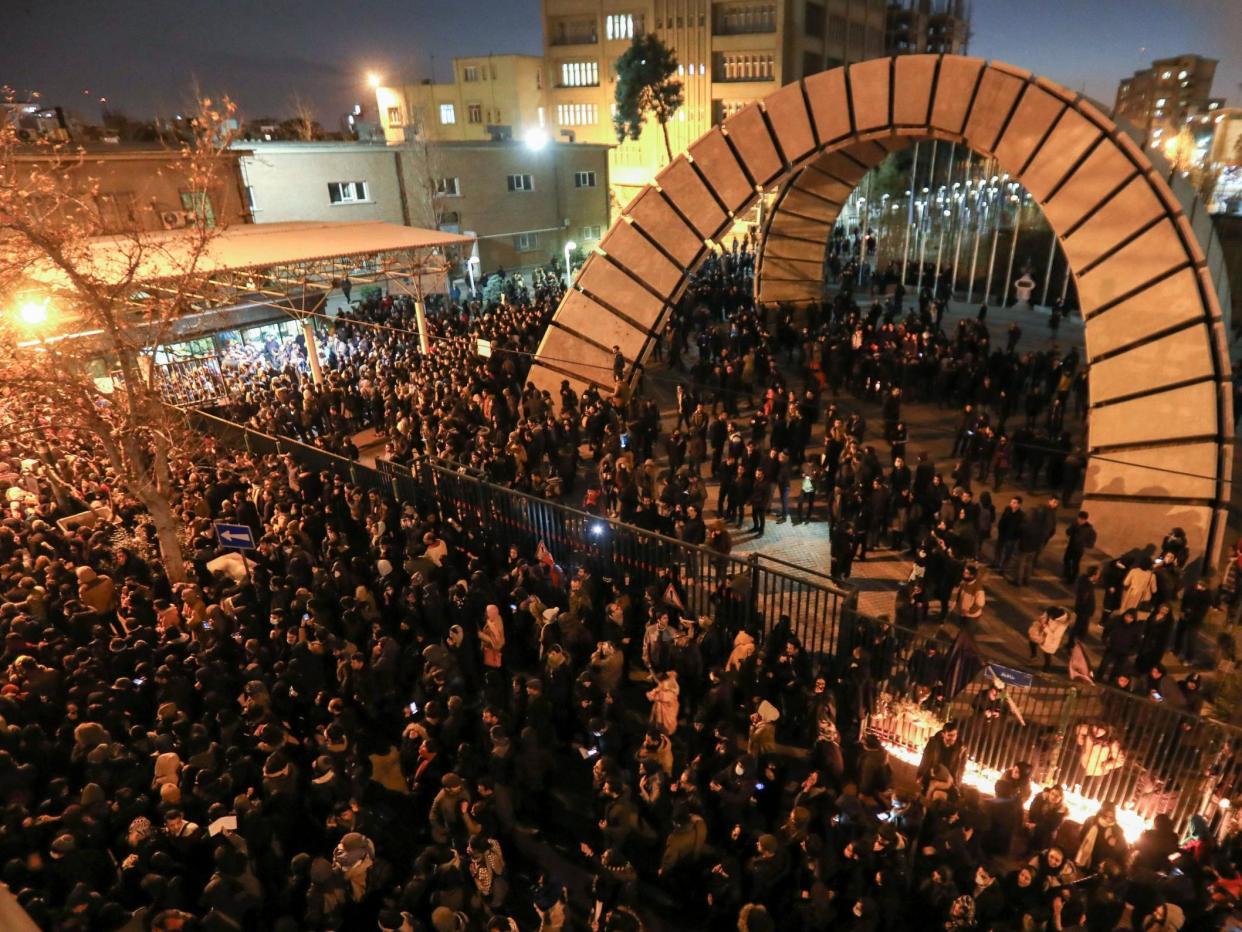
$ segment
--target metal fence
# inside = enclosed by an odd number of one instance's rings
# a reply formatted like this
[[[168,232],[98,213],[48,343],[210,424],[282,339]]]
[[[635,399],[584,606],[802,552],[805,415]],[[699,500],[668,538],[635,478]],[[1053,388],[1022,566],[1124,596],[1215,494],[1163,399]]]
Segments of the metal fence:
[[[542,541],[556,561],[567,566],[586,565],[604,577],[621,576],[642,584],[662,583],[688,614],[714,616],[732,630],[744,627],[764,634],[784,616],[807,650],[823,655],[835,655],[844,616],[852,610],[853,596],[847,590],[810,578],[801,578],[763,561],[758,554],[743,558],[724,554],[486,482],[461,471],[425,459],[411,468],[379,459],[377,468],[393,498],[437,507],[503,552],[513,545],[529,555]]]
[[[806,649],[839,671],[852,661],[860,669],[852,684],[860,722],[911,762],[946,719],[958,720],[976,779],[989,793],[999,772],[1020,761],[1029,764],[1035,785],[1061,783],[1089,802],[1108,800],[1146,820],[1167,812],[1180,831],[1196,813],[1217,821],[1230,815],[1229,800],[1242,791],[1242,730],[1140,696],[1058,677],[1008,671],[1012,683],[994,696],[987,687],[1002,682],[990,672],[998,669],[979,654],[856,612],[856,597],[815,570],[786,569],[755,554],[744,557],[726,555],[490,483],[445,464],[424,460],[411,467],[380,460],[373,469],[308,445],[259,433],[202,412],[189,412],[195,424],[235,448],[261,454],[290,454],[313,469],[327,470],[363,487],[382,489],[398,501],[436,509],[457,521],[503,559],[512,545],[528,556],[542,542],[556,561],[567,568],[586,565],[602,576],[669,585],[687,613],[709,614],[730,629],[747,628],[763,636],[785,615]]]

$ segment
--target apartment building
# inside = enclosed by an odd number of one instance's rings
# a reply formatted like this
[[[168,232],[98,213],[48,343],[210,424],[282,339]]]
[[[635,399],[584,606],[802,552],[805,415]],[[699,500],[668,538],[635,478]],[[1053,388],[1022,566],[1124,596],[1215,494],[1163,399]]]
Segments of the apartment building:
[[[386,142],[392,145],[416,138],[439,142],[480,141],[495,139],[520,139],[546,124],[543,59],[538,56],[520,55],[489,55],[453,59],[453,80],[443,84],[428,80],[411,83],[385,83],[381,77],[375,83],[377,109]]]
[[[1223,100],[1211,96],[1217,61],[1197,55],[1188,54],[1153,62],[1151,67],[1136,72],[1119,83],[1114,108],[1114,117],[1131,122],[1148,144],[1164,146],[1170,137],[1177,136],[1188,123],[1197,117],[1211,114],[1223,106]]]
[[[686,101],[668,130],[673,153],[681,151],[714,124],[787,83],[839,65],[888,54],[890,3],[882,0],[543,0],[544,61],[548,130],[562,140],[616,145],[609,156],[615,205],[623,206],[667,161],[658,127],[644,132],[642,139],[617,145],[612,123],[615,82],[614,63],[637,33],[653,32],[677,52]],[[917,0],[891,4],[896,10],[915,11],[900,31],[909,50],[962,51],[969,33],[960,3],[953,0]]]
[[[610,225],[608,147],[597,144],[550,143],[538,148],[516,141],[497,142],[443,142],[428,147],[422,169],[416,167],[406,182],[412,186],[430,170],[435,193],[434,204],[440,229],[477,235],[480,268],[484,273],[532,269],[560,256],[569,241],[588,250],[597,244]]]

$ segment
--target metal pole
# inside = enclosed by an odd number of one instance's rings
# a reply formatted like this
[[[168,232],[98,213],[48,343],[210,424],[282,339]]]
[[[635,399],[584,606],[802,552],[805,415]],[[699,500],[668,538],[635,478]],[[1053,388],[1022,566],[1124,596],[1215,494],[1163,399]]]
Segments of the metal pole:
[[[320,361],[318,354],[313,322],[308,318],[304,318],[301,322],[302,329],[306,346],[308,361],[313,383],[317,386],[324,384]]]
[[[940,278],[945,231],[946,216],[951,219],[953,213],[947,209],[942,211],[938,209],[939,240],[938,245],[933,290],[938,289]],[[954,146],[951,150],[949,161],[949,170],[944,188],[947,198],[952,198],[952,185],[956,151]]]
[[[913,225],[914,201],[914,192],[916,188],[917,171],[920,143],[916,141],[914,149],[914,157],[911,168],[909,180],[909,192],[907,208],[907,221],[904,240],[901,281],[902,286],[906,286],[907,278],[907,271],[910,242],[910,232]]]
[[[1071,275],[1071,270],[1067,260],[1063,283],[1060,298],[1060,302],[1063,307],[1067,298]]]
[[[1051,232],[1051,238],[1048,256],[1047,269],[1043,286],[1040,304],[1046,307],[1050,288],[1055,258],[1057,240],[1055,232]]]
[[[926,249],[926,237],[928,230],[931,197],[936,165],[938,140],[933,140],[932,154],[929,167],[929,174],[927,190],[928,199],[924,206],[919,225],[919,266],[916,287],[916,292],[921,292],[922,283],[924,272]]]
[[[981,236],[986,213],[983,201],[983,192],[980,186],[976,191],[975,211],[976,213],[974,225],[975,229],[975,237],[967,289],[966,303],[971,305],[973,297],[973,290],[975,282],[981,241]]]
[[[960,253],[966,217],[966,206],[973,167],[973,152],[968,150],[968,159],[964,174],[962,185],[962,193],[955,205],[956,239],[954,250],[951,291],[955,294],[957,290]]]
[[[421,297],[417,297],[414,302],[416,314],[416,320],[420,349],[421,353],[425,355],[429,354],[429,344],[424,306]]]
[[[993,277],[998,245],[1001,218],[1003,213],[1003,200],[999,197],[994,197],[995,202],[996,214],[993,236],[988,269],[987,285],[984,302],[990,304],[992,300]]]
[[[868,172],[866,179],[865,193],[861,198],[861,218],[859,223],[860,229],[860,257],[858,273],[858,282],[860,289],[864,282],[864,269],[867,259],[867,231],[871,205],[870,199],[872,191],[872,172]]]
[[[1013,271],[1016,255],[1016,248],[1020,233],[1022,217],[1022,199],[1020,195],[1013,195],[1017,200],[1017,207],[1011,248],[1006,275],[1006,282],[1001,304],[1006,305],[1013,278]]]

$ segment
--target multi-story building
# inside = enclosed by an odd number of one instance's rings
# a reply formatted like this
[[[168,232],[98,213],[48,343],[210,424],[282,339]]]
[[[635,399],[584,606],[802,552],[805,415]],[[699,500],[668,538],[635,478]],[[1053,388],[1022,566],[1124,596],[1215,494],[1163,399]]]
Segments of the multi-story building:
[[[224,153],[208,191],[194,191],[181,150],[154,145],[100,144],[91,143],[68,155],[39,146],[16,150],[13,160],[17,171],[46,171],[50,165],[61,166],[57,170],[65,175],[65,189],[75,194],[79,220],[90,234],[118,234],[176,229],[189,225],[198,213],[209,226],[228,226],[249,221],[249,212],[238,165],[245,153],[240,149]]]
[[[561,256],[568,241],[589,249],[599,241],[609,224],[607,146],[551,143],[535,148],[523,141],[440,141],[414,140],[387,146],[360,142],[246,142],[241,160],[242,179],[255,222],[322,221],[382,221],[478,235],[480,271],[531,269]],[[464,266],[453,274],[465,277]]]
[[[610,223],[608,147],[596,144],[575,145],[553,142],[536,149],[522,142],[448,142],[431,145],[419,170],[425,176],[429,168],[435,175],[429,179],[436,193],[434,204],[441,229],[477,235],[481,271],[533,269],[561,256],[569,241],[587,250],[597,245]]]
[[[668,128],[672,151],[677,154],[713,125],[784,84],[838,65],[885,54],[888,0],[606,0],[543,0],[544,60],[548,131],[563,140],[614,145],[610,158],[614,202],[621,207],[668,161],[659,127],[649,126],[638,140],[617,144],[612,120],[616,78],[613,65],[637,34],[651,31],[676,52],[686,101]]]
[[[1224,104],[1222,100],[1210,97],[1217,61],[1197,55],[1187,54],[1153,62],[1150,68],[1138,71],[1119,83],[1114,108],[1114,118],[1128,120],[1139,132],[1146,143],[1156,146],[1164,146],[1170,137],[1178,135],[1190,120],[1217,110]]]
[[[963,0],[890,0],[887,15],[887,50],[889,54],[912,54],[921,53],[944,54],[964,54],[968,48],[970,33],[969,13]]]
[[[237,146],[246,150],[239,164],[254,223],[270,223],[294,221],[380,221],[424,226],[404,210],[398,172],[399,149],[368,143],[344,141],[325,142],[293,141],[247,141]]]
[[[378,77],[374,80],[378,115],[387,142],[391,144],[419,138],[434,141],[476,141],[525,137],[530,131],[542,128],[546,121],[543,58],[525,55],[490,55],[453,59],[453,81],[436,84],[430,80],[407,84],[386,84]]]

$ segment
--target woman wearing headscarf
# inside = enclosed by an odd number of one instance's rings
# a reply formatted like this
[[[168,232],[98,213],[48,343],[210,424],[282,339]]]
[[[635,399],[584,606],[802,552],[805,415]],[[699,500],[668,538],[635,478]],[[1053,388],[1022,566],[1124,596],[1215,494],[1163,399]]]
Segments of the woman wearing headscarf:
[[[1096,813],[1085,820],[1082,827],[1081,840],[1074,860],[1083,871],[1094,872],[1102,861],[1108,859],[1124,865],[1128,851],[1128,847],[1122,831],[1117,823],[1115,805],[1111,802],[1103,802]]]

